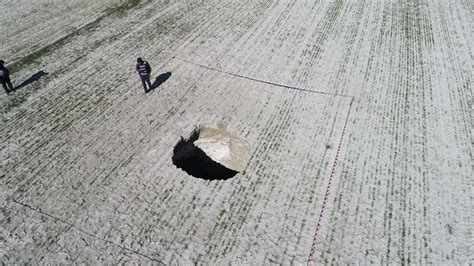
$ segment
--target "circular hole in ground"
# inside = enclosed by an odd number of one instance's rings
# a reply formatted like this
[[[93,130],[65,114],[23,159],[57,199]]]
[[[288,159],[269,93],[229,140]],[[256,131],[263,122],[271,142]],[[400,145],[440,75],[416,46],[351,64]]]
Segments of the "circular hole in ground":
[[[217,129],[205,127],[195,129],[187,139],[183,138],[175,145],[173,152],[172,160],[175,166],[181,169],[191,176],[208,180],[225,180],[233,177],[245,169],[249,159],[250,146],[246,141],[235,136],[227,132],[223,126],[219,126]]]

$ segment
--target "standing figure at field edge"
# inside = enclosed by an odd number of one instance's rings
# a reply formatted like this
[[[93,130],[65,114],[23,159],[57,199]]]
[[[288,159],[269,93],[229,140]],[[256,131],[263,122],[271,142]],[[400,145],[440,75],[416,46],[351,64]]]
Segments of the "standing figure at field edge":
[[[150,80],[151,67],[150,67],[149,63],[143,60],[141,59],[143,58],[137,58],[137,61],[136,70],[138,73],[141,79],[145,92],[146,93],[153,88],[152,87]],[[147,89],[147,85],[148,83],[148,87]]]
[[[14,89],[10,80],[9,75],[9,70],[4,66],[5,62],[2,60],[0,60],[0,81],[7,94],[14,91]]]

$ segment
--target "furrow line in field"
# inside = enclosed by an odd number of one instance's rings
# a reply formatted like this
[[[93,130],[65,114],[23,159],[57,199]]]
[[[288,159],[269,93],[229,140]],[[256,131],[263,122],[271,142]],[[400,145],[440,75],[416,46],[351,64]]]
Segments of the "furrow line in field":
[[[349,72],[350,68],[354,66],[350,64],[350,58],[358,58],[359,50],[351,49],[347,49],[339,61],[340,65],[334,75],[334,80],[337,82],[331,86],[336,93],[343,93],[347,94],[346,90],[347,86],[351,79],[345,78],[346,72]],[[357,42],[357,37],[359,33],[360,26],[363,18],[363,12],[367,7],[367,2],[360,2],[358,7],[356,11],[351,12],[352,16],[342,16],[345,18],[346,24],[344,28],[348,29],[347,31],[347,35],[343,37],[342,47],[348,47],[352,44]],[[344,33],[336,34],[341,35]]]
[[[220,58],[220,55],[224,54],[226,47],[233,44],[232,39],[239,39],[247,28],[242,28],[239,32],[234,30],[242,24],[253,25],[258,17],[253,13],[252,16],[244,20],[241,19],[241,13],[252,6],[241,5],[235,8],[229,7],[225,7],[227,12],[220,12],[197,32],[193,34],[193,38],[188,41],[184,42],[184,44],[175,49],[176,53],[183,53],[201,58],[200,53],[206,55],[206,57],[212,57],[216,59]],[[212,52],[203,52],[202,50],[210,46],[214,47]],[[251,12],[260,12],[260,8],[253,8]],[[215,42],[219,42],[219,49],[216,49]]]
[[[276,17],[272,14],[278,10],[278,12],[284,12],[276,8],[281,4],[274,2],[267,1],[264,7],[263,11],[255,16],[259,21],[260,19],[260,24],[257,24],[257,19],[252,27],[254,28],[249,27],[248,31],[244,33],[242,37],[232,48],[231,54],[233,55],[233,60],[228,60],[232,62],[235,61],[239,62],[239,66],[242,68],[252,67],[248,65],[249,59],[254,62],[257,57],[256,54],[260,54],[262,52],[261,49],[248,49],[248,45],[251,45],[253,47],[260,47],[262,42],[268,40],[262,38],[264,31],[270,26],[271,18]]]
[[[274,53],[274,48],[276,48],[276,38],[289,30],[285,28],[292,24],[287,22],[292,14],[292,8],[288,8],[295,5],[295,3],[278,3],[268,14],[261,24],[253,28],[253,30],[249,30],[249,33],[240,40],[240,45],[235,45],[229,55],[231,55],[234,60],[225,60],[231,62],[233,61],[242,62],[237,65],[234,64],[234,67],[239,70],[249,73],[253,73],[257,72],[261,75],[267,76],[270,73],[275,73],[273,66],[268,55]],[[263,62],[255,65],[256,58]],[[221,64],[214,66],[219,69],[220,65]],[[263,61],[258,58],[264,58]]]
[[[323,46],[329,39],[333,33],[336,28],[336,23],[339,19],[341,15],[343,1],[335,1],[330,3],[320,23],[314,30],[307,47],[305,51],[302,52],[302,58],[306,59],[299,64],[305,69],[310,69],[317,64],[317,60],[319,60],[323,51]],[[298,79],[299,83],[307,83],[308,79],[312,77],[308,71],[300,71],[304,74]]]

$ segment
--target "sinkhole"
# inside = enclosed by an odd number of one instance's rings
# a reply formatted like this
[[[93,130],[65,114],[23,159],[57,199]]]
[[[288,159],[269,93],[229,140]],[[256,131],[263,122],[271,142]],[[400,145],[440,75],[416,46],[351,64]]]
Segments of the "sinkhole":
[[[175,145],[173,152],[172,160],[175,166],[181,169],[190,175],[199,178],[209,180],[225,180],[233,177],[238,173],[244,171],[250,158],[250,146],[248,142],[228,132],[221,124],[218,128],[206,127],[199,127],[194,130],[187,139],[183,138]]]

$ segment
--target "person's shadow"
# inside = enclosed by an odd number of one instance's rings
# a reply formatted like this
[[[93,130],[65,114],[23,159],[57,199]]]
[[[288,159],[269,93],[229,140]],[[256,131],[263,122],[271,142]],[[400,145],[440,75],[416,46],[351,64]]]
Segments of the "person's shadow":
[[[165,82],[171,77],[172,73],[170,72],[165,72],[167,73],[163,73],[156,77],[156,78],[151,87],[148,91],[149,92],[159,87],[159,86]]]
[[[40,79],[44,76],[48,75],[48,73],[43,71],[38,71],[38,72],[32,75],[31,77],[24,81],[20,84],[15,87],[14,90],[18,90],[34,82],[39,80]]]

